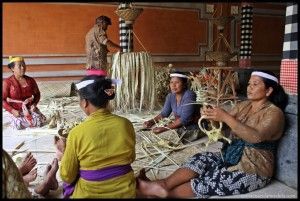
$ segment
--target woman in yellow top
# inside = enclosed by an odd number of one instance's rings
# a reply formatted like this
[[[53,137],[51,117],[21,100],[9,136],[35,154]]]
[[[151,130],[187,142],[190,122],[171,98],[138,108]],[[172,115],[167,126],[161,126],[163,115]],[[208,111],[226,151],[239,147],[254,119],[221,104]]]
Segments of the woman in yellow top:
[[[115,94],[111,79],[106,78],[102,76],[91,75],[85,77],[76,85],[80,99],[80,107],[88,116],[82,123],[72,129],[67,138],[66,145],[64,150],[60,168],[60,175],[64,183],[64,197],[77,198],[134,198],[136,195],[136,182],[133,171],[130,165],[135,159],[135,135],[134,128],[131,122],[127,119],[113,114],[107,109],[108,101],[114,98]]]

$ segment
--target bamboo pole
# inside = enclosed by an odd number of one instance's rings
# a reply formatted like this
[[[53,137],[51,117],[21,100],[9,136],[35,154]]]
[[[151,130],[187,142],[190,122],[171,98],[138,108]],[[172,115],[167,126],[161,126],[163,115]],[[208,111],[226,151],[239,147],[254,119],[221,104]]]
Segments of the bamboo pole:
[[[30,152],[33,153],[56,153],[56,151],[46,150],[27,150],[29,149],[23,150],[9,149],[4,151],[7,151],[5,152],[12,153],[10,152],[14,153],[13,152],[17,154],[18,153]]]
[[[19,150],[25,143],[25,141],[22,142],[15,147],[15,150]],[[13,151],[11,155],[13,157],[16,153],[16,151]]]
[[[20,131],[21,135],[24,135],[22,136],[27,135],[37,134],[52,135],[56,135],[58,134],[58,130],[56,129],[39,128],[38,128],[34,128],[36,129],[28,129]]]

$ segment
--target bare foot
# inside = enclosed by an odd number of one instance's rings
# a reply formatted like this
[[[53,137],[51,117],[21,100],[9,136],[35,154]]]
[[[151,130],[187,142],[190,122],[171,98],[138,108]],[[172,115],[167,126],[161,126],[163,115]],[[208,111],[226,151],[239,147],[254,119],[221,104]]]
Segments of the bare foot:
[[[57,159],[56,159],[52,161],[52,165],[48,164],[44,173],[44,180],[49,180],[49,186],[50,190],[56,190],[58,187],[58,182],[56,178],[56,173],[53,177],[47,178],[49,177],[48,175],[53,173],[49,173],[51,169],[55,169],[51,171],[55,171],[55,174],[58,168]]]
[[[26,184],[29,185],[29,183],[35,180],[37,176],[37,168],[34,169],[27,174],[23,176],[23,179]]]
[[[150,196],[162,198],[166,198],[168,194],[167,190],[161,186],[161,185],[156,182],[146,181],[144,181],[140,179],[138,179],[138,189],[140,194],[147,197]]]
[[[45,178],[46,180],[48,176],[49,181],[50,179],[49,186],[50,190],[54,190],[58,189],[58,182],[56,178],[56,173],[58,169],[58,159],[55,158],[52,162],[52,163],[48,172],[48,175],[47,173]]]
[[[29,173],[37,163],[36,159],[35,159],[31,153],[30,151],[25,157],[23,161],[19,167],[18,168],[22,175],[25,175]]]
[[[58,169],[58,160],[56,157],[51,164],[51,165],[49,164],[46,168],[44,180],[41,184],[37,186],[34,190],[37,194],[46,195],[49,191],[50,190],[56,190],[58,187],[58,182],[56,178],[56,173]]]

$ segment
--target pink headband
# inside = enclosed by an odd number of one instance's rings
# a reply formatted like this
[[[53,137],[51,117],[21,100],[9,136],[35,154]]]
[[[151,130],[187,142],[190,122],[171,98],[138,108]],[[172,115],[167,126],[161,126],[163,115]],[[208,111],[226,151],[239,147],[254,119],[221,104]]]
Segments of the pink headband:
[[[103,76],[107,76],[107,72],[105,70],[97,69],[87,69],[86,71],[86,75],[94,75]]]

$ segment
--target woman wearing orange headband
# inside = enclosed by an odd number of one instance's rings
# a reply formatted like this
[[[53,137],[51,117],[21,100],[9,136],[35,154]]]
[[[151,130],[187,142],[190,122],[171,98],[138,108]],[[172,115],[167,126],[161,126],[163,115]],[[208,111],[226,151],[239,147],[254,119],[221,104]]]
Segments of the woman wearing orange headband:
[[[9,61],[8,68],[12,70],[13,75],[7,78],[3,82],[3,87],[2,98],[3,108],[10,113],[12,127],[18,129],[23,129],[29,127],[40,127],[46,122],[46,117],[40,112],[36,106],[40,99],[40,92],[36,82],[33,78],[25,75],[26,70],[26,66],[23,57],[14,57],[10,56]]]

